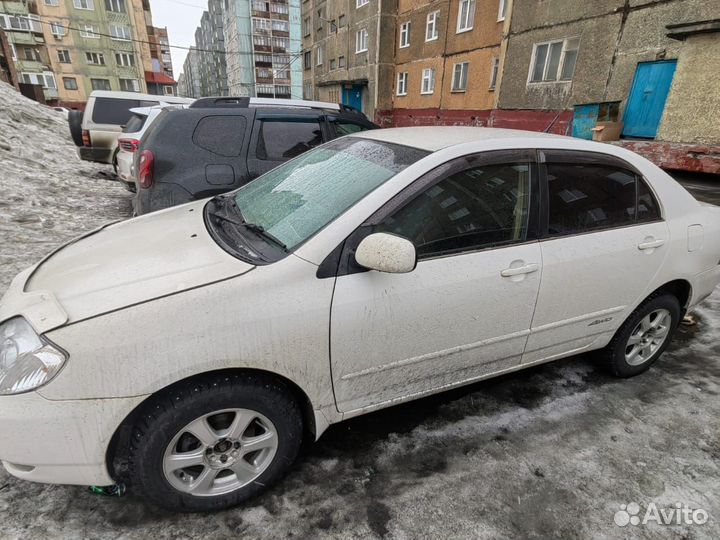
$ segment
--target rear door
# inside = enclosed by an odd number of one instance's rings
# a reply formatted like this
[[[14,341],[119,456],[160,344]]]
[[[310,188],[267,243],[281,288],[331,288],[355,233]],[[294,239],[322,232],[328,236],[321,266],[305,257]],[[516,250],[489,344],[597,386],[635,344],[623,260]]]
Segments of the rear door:
[[[249,176],[252,179],[297,156],[331,139],[324,116],[320,114],[302,114],[263,112],[257,112],[247,160]]]
[[[523,363],[576,353],[592,348],[595,341],[617,328],[656,275],[666,255],[669,230],[662,218],[658,203],[647,183],[629,164],[612,156],[588,152],[566,151],[541,151],[541,186],[543,193],[540,243],[543,265],[542,281]]]

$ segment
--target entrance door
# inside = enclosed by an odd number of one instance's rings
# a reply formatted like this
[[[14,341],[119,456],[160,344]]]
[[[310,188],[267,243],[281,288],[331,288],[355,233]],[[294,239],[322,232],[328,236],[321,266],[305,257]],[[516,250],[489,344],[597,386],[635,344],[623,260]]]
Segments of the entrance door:
[[[364,110],[363,109],[362,102],[363,88],[365,88],[361,85],[355,85],[350,88],[343,88],[342,101],[344,105],[348,105],[360,111]]]
[[[667,61],[647,62],[639,63],[637,67],[632,88],[624,115],[624,124],[623,135],[631,137],[655,138],[676,67],[676,60],[665,60]]]

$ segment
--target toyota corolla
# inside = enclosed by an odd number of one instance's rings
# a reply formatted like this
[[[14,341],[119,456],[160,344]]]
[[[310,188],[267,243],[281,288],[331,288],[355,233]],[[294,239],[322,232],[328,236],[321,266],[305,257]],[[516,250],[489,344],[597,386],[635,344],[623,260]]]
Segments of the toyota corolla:
[[[537,133],[476,128],[403,128],[364,132],[333,141],[285,163],[235,192],[104,227],[65,245],[16,277],[0,304],[0,461],[12,475],[28,481],[104,485],[124,482],[152,503],[175,510],[215,510],[239,504],[279,479],[293,463],[304,437],[318,438],[329,425],[379,408],[590,350],[609,371],[620,377],[637,376],[661,356],[684,313],[710,295],[720,280],[720,208],[699,203],[662,170],[637,155],[615,146]]]

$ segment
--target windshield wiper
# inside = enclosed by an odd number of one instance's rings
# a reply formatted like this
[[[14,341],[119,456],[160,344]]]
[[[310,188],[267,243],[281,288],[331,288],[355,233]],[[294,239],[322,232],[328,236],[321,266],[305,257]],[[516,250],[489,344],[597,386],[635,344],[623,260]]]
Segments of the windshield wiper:
[[[288,252],[287,246],[283,242],[266,230],[263,226],[252,223],[243,222],[242,225],[247,229],[252,231],[275,244],[280,247],[284,251]]]
[[[218,197],[213,201],[216,209],[209,214],[219,220],[227,222],[251,231],[276,245],[286,252],[288,251],[287,246],[280,240],[269,232],[261,225],[246,222],[238,206],[232,198],[226,197]]]

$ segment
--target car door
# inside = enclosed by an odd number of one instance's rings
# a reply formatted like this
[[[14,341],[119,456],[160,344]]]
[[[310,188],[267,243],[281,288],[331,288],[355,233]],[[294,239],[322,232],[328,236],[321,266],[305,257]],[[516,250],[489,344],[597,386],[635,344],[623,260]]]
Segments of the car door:
[[[542,282],[523,363],[527,363],[580,352],[593,347],[594,342],[615,329],[626,317],[628,310],[639,298],[657,273],[666,254],[665,244],[669,234],[668,227],[661,217],[660,207],[649,186],[631,165],[613,156],[587,152],[540,151],[540,172],[543,200],[541,226],[543,238],[540,243],[543,262]]]
[[[323,115],[313,114],[297,114],[258,112],[256,116],[251,144],[247,160],[248,168],[251,178],[255,178],[288,160],[330,139],[327,126]]]
[[[525,346],[539,287],[541,271],[540,249],[536,237],[536,181],[534,151],[488,152],[455,160],[423,177],[381,209],[346,240],[337,275],[331,314],[331,363],[337,406],[344,413],[439,389],[519,365]],[[417,268],[405,275],[363,270],[354,262],[353,251],[362,238],[373,232],[387,232],[405,237],[415,244],[418,256]]]

